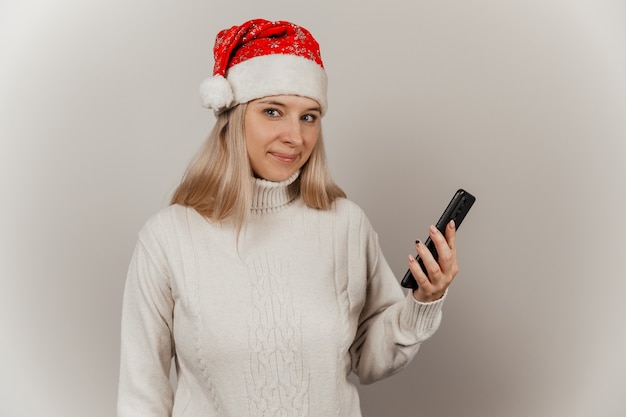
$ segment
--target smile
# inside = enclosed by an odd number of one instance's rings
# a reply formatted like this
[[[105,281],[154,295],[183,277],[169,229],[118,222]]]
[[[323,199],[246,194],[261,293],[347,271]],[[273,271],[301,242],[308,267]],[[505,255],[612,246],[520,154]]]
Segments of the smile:
[[[270,153],[274,158],[281,162],[286,163],[291,163],[295,162],[298,158],[298,155],[292,155],[276,153]]]

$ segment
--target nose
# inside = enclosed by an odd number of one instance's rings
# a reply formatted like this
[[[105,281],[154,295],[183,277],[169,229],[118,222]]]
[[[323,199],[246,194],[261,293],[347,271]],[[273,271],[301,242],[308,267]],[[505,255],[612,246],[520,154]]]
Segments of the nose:
[[[302,144],[303,140],[302,124],[299,118],[289,118],[284,121],[283,128],[281,134],[281,139],[283,142],[292,146],[298,146]]]

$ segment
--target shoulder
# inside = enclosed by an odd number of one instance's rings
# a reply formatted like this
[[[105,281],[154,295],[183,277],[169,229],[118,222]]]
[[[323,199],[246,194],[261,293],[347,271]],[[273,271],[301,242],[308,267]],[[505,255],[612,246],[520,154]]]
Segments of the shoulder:
[[[207,220],[194,209],[190,207],[174,204],[163,208],[148,219],[144,224],[139,233],[141,240],[160,240],[178,234],[180,230],[188,230],[194,223],[203,222]]]
[[[346,198],[337,198],[334,203],[332,210],[338,219],[338,220],[347,222],[354,226],[357,226],[361,229],[372,229],[372,226],[366,214],[358,204]]]
[[[365,214],[361,207],[356,203],[346,198],[337,198],[333,204],[333,210],[338,214],[347,214],[361,216],[365,216]]]

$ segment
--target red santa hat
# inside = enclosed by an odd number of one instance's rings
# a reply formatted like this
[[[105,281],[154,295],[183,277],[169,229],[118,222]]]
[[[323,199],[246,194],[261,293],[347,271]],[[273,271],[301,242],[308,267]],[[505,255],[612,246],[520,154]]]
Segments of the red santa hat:
[[[275,95],[298,95],[317,100],[324,115],[327,108],[327,78],[321,58],[319,45],[309,31],[302,27],[286,21],[269,21],[261,19],[254,19],[237,26],[220,31],[215,39],[214,56],[215,61],[213,75],[202,82],[200,92],[203,106],[212,109],[217,113],[254,99]]]

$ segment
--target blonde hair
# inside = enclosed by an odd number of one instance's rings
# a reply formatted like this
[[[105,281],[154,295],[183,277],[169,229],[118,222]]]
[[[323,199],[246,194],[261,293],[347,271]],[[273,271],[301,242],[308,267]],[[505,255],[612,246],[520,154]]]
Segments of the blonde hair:
[[[170,204],[178,204],[192,207],[202,215],[214,221],[232,220],[239,230],[245,222],[250,211],[252,200],[252,172],[247,154],[244,127],[244,118],[247,104],[241,104],[218,115],[214,127],[203,145],[188,167],[181,182],[173,194]],[[329,210],[336,198],[346,197],[345,192],[331,179],[328,168],[321,130],[320,135],[309,159],[302,168],[300,176],[290,187],[299,188],[300,194],[305,204],[310,207],[322,210]]]

